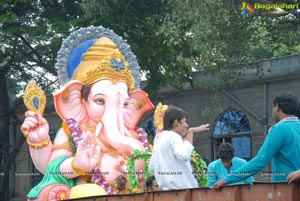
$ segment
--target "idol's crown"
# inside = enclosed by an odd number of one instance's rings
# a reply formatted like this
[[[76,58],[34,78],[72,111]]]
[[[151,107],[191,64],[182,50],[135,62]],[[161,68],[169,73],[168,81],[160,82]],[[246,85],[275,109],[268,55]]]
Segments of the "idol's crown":
[[[74,80],[78,80],[86,84],[92,84],[99,80],[108,79],[114,82],[114,83],[122,81],[126,83],[129,90],[134,89],[134,79],[130,70],[129,69],[129,65],[120,51],[117,47],[115,43],[113,43],[110,39],[106,37],[102,37],[94,43],[82,57],[82,61],[81,62],[75,71],[72,78]]]

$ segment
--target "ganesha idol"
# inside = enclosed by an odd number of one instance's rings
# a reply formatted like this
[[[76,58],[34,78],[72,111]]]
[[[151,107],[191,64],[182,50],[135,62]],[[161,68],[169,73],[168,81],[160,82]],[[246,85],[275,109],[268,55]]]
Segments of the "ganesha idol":
[[[64,41],[58,54],[56,67],[62,88],[54,94],[54,103],[56,111],[62,120],[62,127],[57,131],[53,144],[48,134],[49,130],[49,125],[39,109],[43,101],[39,96],[33,98],[27,98],[29,102],[33,101],[37,110],[30,109],[25,113],[26,117],[21,127],[22,132],[27,139],[31,157],[35,166],[44,176],[41,182],[28,193],[28,200],[60,200],[83,196],[114,194],[128,191],[128,175],[126,175],[126,162],[128,157],[135,150],[144,150],[148,148],[146,133],[136,127],[143,114],[155,108],[144,91],[139,89],[140,75],[140,69],[135,56],[126,42],[112,31],[101,26],[97,27],[82,28],[73,33]],[[136,160],[135,165],[135,172],[142,171],[144,160]],[[30,96],[35,96],[33,91]],[[24,101],[27,99],[24,93]]]

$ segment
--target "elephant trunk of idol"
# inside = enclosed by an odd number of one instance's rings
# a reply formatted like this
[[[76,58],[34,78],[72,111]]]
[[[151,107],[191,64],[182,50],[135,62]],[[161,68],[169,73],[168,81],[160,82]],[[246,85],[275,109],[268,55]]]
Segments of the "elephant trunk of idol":
[[[124,101],[121,100],[117,98],[106,102],[105,111],[105,112],[102,119],[103,126],[102,131],[100,133],[109,145],[113,147],[119,154],[121,154],[125,152],[131,152],[135,149],[142,150],[144,149],[142,145],[137,139],[133,138],[126,127],[124,123],[124,117],[123,112],[125,112],[123,105],[124,105]]]

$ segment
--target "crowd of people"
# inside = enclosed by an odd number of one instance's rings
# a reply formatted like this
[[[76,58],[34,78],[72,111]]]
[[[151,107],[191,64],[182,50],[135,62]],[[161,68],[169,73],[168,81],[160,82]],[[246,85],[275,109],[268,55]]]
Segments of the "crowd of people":
[[[208,164],[207,175],[210,187],[218,190],[221,186],[245,183],[248,184],[253,184],[254,180],[253,176],[267,166],[271,160],[272,163],[271,182],[288,182],[289,184],[300,179],[300,120],[299,122],[300,112],[297,97],[292,92],[280,92],[273,100],[272,113],[272,117],[275,123],[269,130],[266,139],[256,155],[248,162],[241,158],[235,157],[234,147],[229,143],[222,143],[217,150],[218,159]],[[155,141],[152,154],[149,165],[150,170],[153,175],[146,183],[147,191],[160,190],[168,190],[194,188],[199,187],[192,169],[190,161],[191,154],[194,148],[193,143],[194,134],[209,130],[209,124],[204,124],[197,127],[188,128],[188,114],[182,109],[177,107],[171,106],[164,112],[163,123],[164,127],[163,131]],[[153,188],[152,185],[153,180],[155,183]]]

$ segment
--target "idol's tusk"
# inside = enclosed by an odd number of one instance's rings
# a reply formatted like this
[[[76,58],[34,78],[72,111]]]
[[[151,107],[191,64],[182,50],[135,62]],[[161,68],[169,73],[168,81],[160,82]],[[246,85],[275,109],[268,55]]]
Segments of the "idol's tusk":
[[[96,129],[95,133],[96,131],[96,136],[98,137],[100,133],[100,132],[102,129],[102,122],[99,122],[97,125]]]

